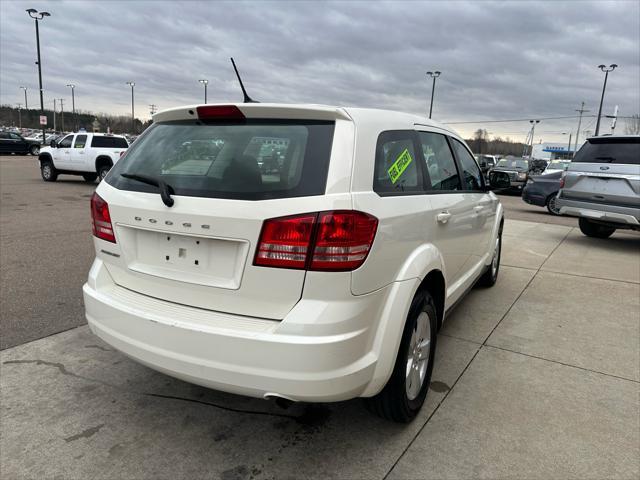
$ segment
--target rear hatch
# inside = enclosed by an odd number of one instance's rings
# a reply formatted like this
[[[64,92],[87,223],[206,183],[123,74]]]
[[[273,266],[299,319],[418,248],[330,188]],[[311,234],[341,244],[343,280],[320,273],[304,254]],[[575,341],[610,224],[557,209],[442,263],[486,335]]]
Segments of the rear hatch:
[[[597,137],[588,139],[576,155],[569,167],[565,177],[565,183],[561,194],[562,198],[593,203],[601,203],[614,206],[635,207],[640,207],[640,137]]]
[[[264,219],[334,208],[351,208],[348,192],[325,196],[336,120],[344,115],[338,110],[331,112],[306,112],[302,119],[278,118],[272,109],[256,106],[244,107],[206,107],[167,112],[135,142],[120,162],[115,165],[97,192],[107,203],[115,234],[115,244],[97,239],[97,250],[116,284],[139,293],[181,304],[236,314],[281,320],[300,299],[305,279],[305,270],[253,266],[253,257]],[[161,198],[158,187],[121,175],[140,175],[164,182],[174,203],[169,207]],[[259,118],[245,118],[247,111]]]

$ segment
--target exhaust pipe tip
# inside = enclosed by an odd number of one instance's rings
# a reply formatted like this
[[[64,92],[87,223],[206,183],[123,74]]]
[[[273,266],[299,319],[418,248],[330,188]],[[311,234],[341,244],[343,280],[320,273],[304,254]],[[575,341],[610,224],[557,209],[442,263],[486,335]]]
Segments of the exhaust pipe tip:
[[[280,394],[274,393],[267,393],[264,395],[264,399],[269,400],[274,400],[276,405],[285,410],[289,408],[292,404],[296,403],[296,400],[286,396]]]

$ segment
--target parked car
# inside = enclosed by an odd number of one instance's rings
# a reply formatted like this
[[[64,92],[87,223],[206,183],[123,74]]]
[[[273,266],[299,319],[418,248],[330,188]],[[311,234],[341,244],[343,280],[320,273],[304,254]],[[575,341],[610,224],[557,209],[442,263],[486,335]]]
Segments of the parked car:
[[[509,189],[521,192],[528,178],[529,163],[526,159],[515,157],[508,157],[498,161],[495,168],[491,169],[489,173],[489,177],[492,184],[494,183],[495,173],[501,172],[508,174],[511,184]]]
[[[0,133],[0,153],[29,154],[34,155],[38,155],[40,148],[40,143],[37,141],[32,141],[23,137],[17,133],[5,131]]]
[[[41,175],[44,181],[55,181],[60,174],[82,175],[85,181],[92,182],[98,178],[103,179],[111,168],[115,164],[128,148],[128,144],[125,137],[106,134],[80,132],[67,135],[60,140],[53,140],[50,147],[43,147],[39,156]]]
[[[620,136],[612,136],[590,137],[578,152],[562,178],[557,204],[561,214],[578,217],[580,230],[587,236],[606,238],[613,234],[616,229],[627,229],[640,230],[640,136],[636,135]]]
[[[496,157],[492,155],[476,154],[474,156],[482,171],[485,177],[491,169],[495,167],[495,166],[498,161]]]
[[[429,387],[438,331],[449,309],[476,283],[492,287],[498,276],[502,241],[503,209],[497,197],[487,189],[479,167],[461,137],[446,127],[419,116],[382,110],[317,106],[248,103],[181,107],[154,114],[153,123],[100,183],[91,201],[96,258],[83,288],[86,314],[91,330],[111,345],[149,367],[196,384],[238,394],[289,401],[330,402],[364,396],[375,413],[398,422],[410,421],[422,407]],[[256,157],[248,154],[262,138],[280,139],[285,160],[277,173],[261,174]],[[221,147],[215,158],[191,158],[182,154],[185,141],[215,139]]]
[[[561,172],[565,171],[571,163],[571,160],[563,159],[555,159],[550,161],[543,172],[543,176],[544,175]]]
[[[526,184],[522,192],[522,198],[526,203],[547,208],[548,212],[554,215],[560,215],[556,202],[558,192],[560,188],[560,181],[563,171],[558,171],[547,174],[529,176]]]

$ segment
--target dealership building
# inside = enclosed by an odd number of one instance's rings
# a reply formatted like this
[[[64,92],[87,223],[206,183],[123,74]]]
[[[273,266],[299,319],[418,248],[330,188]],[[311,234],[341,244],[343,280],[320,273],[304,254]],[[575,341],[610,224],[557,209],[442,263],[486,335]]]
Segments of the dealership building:
[[[569,142],[557,143],[544,142],[546,143],[533,144],[532,158],[537,159],[549,160],[558,159],[571,159],[574,154],[574,145],[569,145]],[[580,144],[578,148],[582,145]]]

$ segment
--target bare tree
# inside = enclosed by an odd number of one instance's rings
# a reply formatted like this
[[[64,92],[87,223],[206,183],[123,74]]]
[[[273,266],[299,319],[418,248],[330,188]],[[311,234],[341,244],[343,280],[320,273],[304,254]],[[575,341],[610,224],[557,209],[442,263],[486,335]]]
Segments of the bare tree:
[[[626,119],[625,133],[629,135],[640,135],[640,114],[633,114],[630,118]]]

